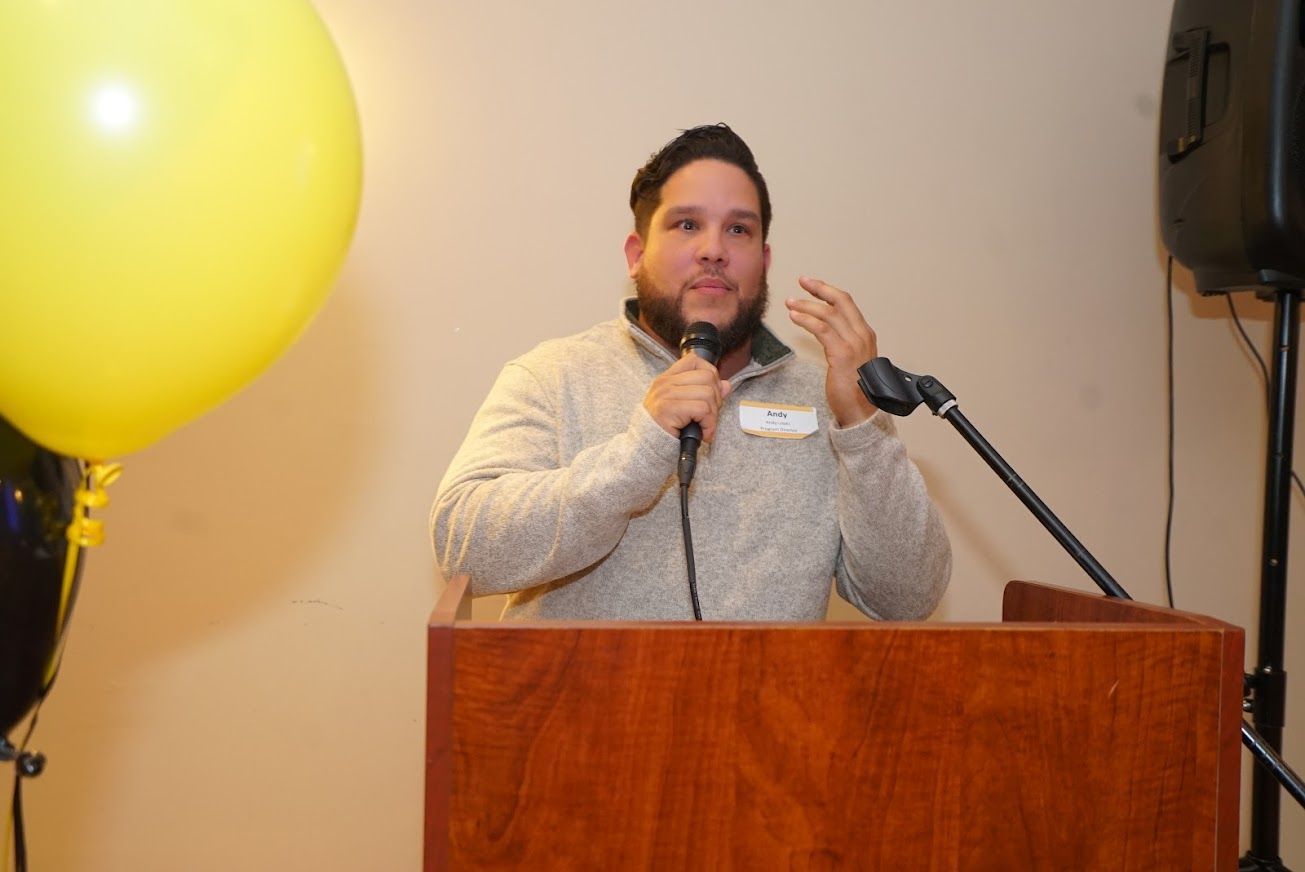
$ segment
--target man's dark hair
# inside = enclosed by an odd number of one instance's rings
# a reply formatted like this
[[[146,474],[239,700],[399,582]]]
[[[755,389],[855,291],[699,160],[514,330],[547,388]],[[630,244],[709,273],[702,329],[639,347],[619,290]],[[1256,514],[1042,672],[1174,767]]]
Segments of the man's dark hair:
[[[640,237],[646,239],[651,216],[660,204],[662,187],[675,172],[691,162],[702,159],[714,159],[735,165],[747,174],[756,187],[760,204],[763,240],[767,237],[771,219],[771,206],[766,183],[758,168],[753,153],[742,139],[723,122],[713,125],[704,125],[685,130],[655,153],[636,174],[631,186],[630,206],[635,218],[635,228]]]

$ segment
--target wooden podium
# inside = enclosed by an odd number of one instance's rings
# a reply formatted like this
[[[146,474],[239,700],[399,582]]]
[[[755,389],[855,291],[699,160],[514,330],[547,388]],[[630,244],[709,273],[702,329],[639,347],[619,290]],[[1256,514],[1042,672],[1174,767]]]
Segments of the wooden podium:
[[[425,842],[425,869],[704,869],[1155,870],[1236,869],[1244,631],[1215,619],[1024,582],[1007,585],[1001,624],[495,623],[470,622],[464,578],[448,584],[429,625]]]

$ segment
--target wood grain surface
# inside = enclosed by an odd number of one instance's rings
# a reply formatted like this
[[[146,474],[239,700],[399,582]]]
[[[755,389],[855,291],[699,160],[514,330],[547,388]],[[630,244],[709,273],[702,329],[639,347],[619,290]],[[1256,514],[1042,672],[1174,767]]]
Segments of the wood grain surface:
[[[432,625],[432,674],[452,676],[450,689],[433,680],[429,716],[427,869],[1213,869],[1236,859],[1237,740],[1225,674],[1235,640],[1239,678],[1241,630],[1193,623],[1022,625],[451,624]]]

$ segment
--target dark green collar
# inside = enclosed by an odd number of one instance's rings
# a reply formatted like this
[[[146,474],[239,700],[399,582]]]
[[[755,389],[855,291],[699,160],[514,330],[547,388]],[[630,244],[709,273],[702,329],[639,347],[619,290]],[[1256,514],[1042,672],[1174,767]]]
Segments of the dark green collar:
[[[791,349],[778,339],[763,323],[754,333],[751,342],[751,357],[760,367],[766,367],[793,353]],[[623,313],[627,320],[639,327],[639,314],[637,298],[631,297],[623,300]]]

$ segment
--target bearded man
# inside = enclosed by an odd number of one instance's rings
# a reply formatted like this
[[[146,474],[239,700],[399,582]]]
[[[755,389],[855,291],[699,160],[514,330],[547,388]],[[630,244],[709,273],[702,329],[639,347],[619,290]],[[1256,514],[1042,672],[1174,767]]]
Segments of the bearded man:
[[[941,520],[888,415],[877,410],[859,390],[856,368],[877,355],[877,338],[850,295],[816,278],[798,280],[807,296],[784,301],[789,317],[821,343],[824,366],[801,360],[765,327],[771,212],[768,190],[748,145],[723,123],[686,130],[651,157],[635,176],[629,197],[635,226],[623,245],[637,297],[623,301],[620,317],[572,337],[545,342],[504,368],[440,485],[430,518],[433,546],[444,575],[468,574],[472,595],[509,594],[504,618],[537,619],[679,620],[694,617],[683,552],[676,470],[682,428],[694,421],[703,429],[703,448],[689,496],[693,520],[698,594],[705,620],[821,620],[832,588],[870,618],[902,620],[924,618],[936,607],[950,576],[951,551]],[[723,351],[716,366],[697,355],[678,356],[678,344],[688,324],[707,321],[718,329]]]

